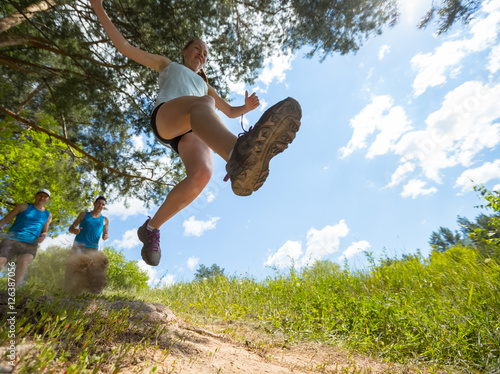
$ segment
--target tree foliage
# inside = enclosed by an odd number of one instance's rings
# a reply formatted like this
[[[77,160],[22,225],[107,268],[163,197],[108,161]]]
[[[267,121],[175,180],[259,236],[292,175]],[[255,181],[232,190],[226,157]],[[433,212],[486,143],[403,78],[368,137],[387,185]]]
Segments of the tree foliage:
[[[458,217],[457,221],[460,227],[460,232],[457,231],[453,232],[447,228],[440,227],[439,232],[432,232],[429,242],[434,251],[440,252],[444,252],[456,246],[469,246],[474,248],[484,257],[490,257],[500,259],[500,195],[499,191],[489,191],[484,186],[474,187],[485,199],[487,204],[478,206],[482,208],[492,209],[495,213],[488,215],[482,213],[477,216],[474,223],[464,217]]]
[[[200,281],[214,277],[225,276],[224,272],[224,268],[220,268],[217,264],[213,263],[211,267],[206,267],[205,265],[201,264],[196,271],[194,275],[195,275],[195,281]]]
[[[433,19],[437,16],[438,35],[447,32],[456,22],[460,21],[464,24],[468,24],[480,7],[484,0],[441,0],[438,5],[433,1],[432,5],[425,16],[422,19],[419,25],[419,28],[424,28],[431,24]]]
[[[462,241],[460,234],[457,231],[453,232],[449,229],[444,227],[440,227],[438,232],[433,232],[430,238],[429,243],[433,249],[440,252],[444,252],[451,247],[460,244]]]
[[[144,289],[148,289],[148,285],[149,277],[146,271],[142,270],[138,265],[137,261],[127,261],[122,250],[117,250],[112,247],[105,247],[102,252],[108,257],[109,263],[106,273],[107,273],[107,286],[116,290],[126,290],[135,289],[139,290]]]
[[[83,190],[78,197],[97,192],[110,196],[137,196],[147,205],[160,203],[166,192],[185,175],[180,160],[153,139],[149,124],[149,116],[156,93],[157,73],[123,57],[112,46],[86,0],[6,0],[0,4],[0,120],[16,126],[19,133],[29,130],[46,134],[55,146],[46,152],[55,160],[66,159],[62,165],[74,179],[65,188],[75,189],[78,184]],[[318,55],[321,59],[333,53],[343,54],[358,50],[367,39],[382,32],[384,27],[394,25],[398,17],[397,0],[258,0],[251,2],[239,0],[188,0],[184,1],[162,0],[108,0],[104,4],[113,21],[130,43],[146,51],[167,56],[173,60],[179,60],[181,50],[189,38],[196,36],[206,40],[210,48],[207,71],[212,85],[226,97],[228,80],[253,82],[266,57],[280,50],[293,53],[306,46],[310,48],[307,57]],[[449,1],[441,8],[454,14],[447,23],[470,18],[480,1]],[[32,179],[22,179],[2,195],[2,199],[11,202],[18,201],[13,189],[36,183],[39,173]],[[13,135],[1,139],[24,148],[28,143]],[[448,5],[457,3],[469,11],[457,11]],[[96,185],[86,184],[89,179],[95,181]]]
[[[41,188],[47,188],[51,193],[51,198],[45,208],[54,213],[49,234],[62,230],[66,230],[70,223],[85,206],[86,202],[90,199],[91,182],[82,175],[79,166],[81,158],[77,154],[73,153],[61,142],[42,133],[17,127],[10,121],[5,120],[0,123],[0,142],[2,146],[0,154],[0,216],[4,216],[18,204],[33,202],[35,193]],[[44,124],[50,122],[51,118],[41,118],[40,122]]]

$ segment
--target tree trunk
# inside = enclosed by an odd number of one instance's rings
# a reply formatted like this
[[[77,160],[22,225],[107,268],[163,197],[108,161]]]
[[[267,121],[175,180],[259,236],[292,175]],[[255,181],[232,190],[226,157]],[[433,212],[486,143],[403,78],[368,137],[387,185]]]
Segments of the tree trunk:
[[[9,16],[0,19],[0,33],[8,30],[13,27],[18,25],[24,21],[28,18],[30,18],[39,12],[47,11],[50,7],[55,5],[55,0],[43,0],[38,3],[31,5],[22,11],[21,12],[17,12]]]

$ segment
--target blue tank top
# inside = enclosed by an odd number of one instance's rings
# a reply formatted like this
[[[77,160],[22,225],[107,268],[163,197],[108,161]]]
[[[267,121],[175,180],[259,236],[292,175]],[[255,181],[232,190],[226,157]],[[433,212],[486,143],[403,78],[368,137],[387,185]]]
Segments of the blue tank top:
[[[98,248],[99,240],[101,236],[103,231],[104,221],[104,216],[102,215],[97,218],[92,217],[90,213],[86,212],[85,216],[79,226],[81,229],[80,233],[76,236],[75,241],[79,246]]]
[[[40,211],[31,203],[30,203],[27,209],[17,215],[13,224],[9,230],[8,239],[29,243],[33,243],[39,237],[43,227],[49,218],[50,213],[48,210]]]
[[[174,62],[172,62],[159,74],[159,86],[160,88],[157,99],[155,103],[154,108],[163,103],[178,97],[187,96],[204,96],[208,94],[208,85],[200,76],[185,66]]]

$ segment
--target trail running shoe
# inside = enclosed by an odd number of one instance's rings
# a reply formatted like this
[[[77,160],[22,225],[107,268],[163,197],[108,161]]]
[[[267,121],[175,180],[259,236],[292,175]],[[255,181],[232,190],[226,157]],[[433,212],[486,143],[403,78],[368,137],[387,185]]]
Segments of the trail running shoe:
[[[144,245],[141,251],[141,255],[143,259],[148,265],[155,266],[159,264],[161,256],[161,250],[159,245],[160,237],[160,231],[157,229],[151,230],[153,231],[147,229],[147,226],[152,217],[148,217],[145,223],[139,228],[137,232],[139,240],[144,243]]]
[[[300,104],[294,99],[289,97],[269,108],[250,131],[240,134],[232,154],[226,166],[226,170],[231,181],[231,185],[234,193],[240,196],[247,196],[258,190],[264,183],[269,173],[269,161],[276,155],[284,151],[293,140],[300,127],[301,111]]]

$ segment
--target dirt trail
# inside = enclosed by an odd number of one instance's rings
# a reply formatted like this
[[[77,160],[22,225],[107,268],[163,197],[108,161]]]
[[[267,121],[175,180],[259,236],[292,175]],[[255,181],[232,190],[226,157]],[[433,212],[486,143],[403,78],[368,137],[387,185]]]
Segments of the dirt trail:
[[[162,327],[162,333],[146,347],[142,347],[134,352],[130,351],[121,361],[120,370],[116,371],[112,362],[100,368],[99,373],[129,373],[210,374],[215,373],[238,374],[327,373],[402,373],[425,372],[424,369],[391,364],[367,357],[356,355],[327,346],[312,343],[283,346],[282,340],[240,324],[224,322],[201,327],[190,324],[180,319],[164,305],[155,303],[95,300],[76,307],[85,308],[85,313],[91,313],[97,308],[115,310],[127,307],[132,311],[132,318],[140,328],[128,341],[139,342],[142,338],[150,336],[152,325],[155,330]],[[18,353],[22,356],[21,363],[26,360],[36,360],[38,356],[37,348],[32,344],[18,347]],[[64,373],[68,366],[62,364],[60,370],[50,372]],[[7,369],[5,361],[0,366],[0,373],[9,371],[2,371],[2,366]],[[4,355],[6,348],[0,348],[0,357]],[[111,352],[113,346],[102,348]],[[74,307],[75,301],[68,301]],[[120,341],[111,343],[118,345]]]

